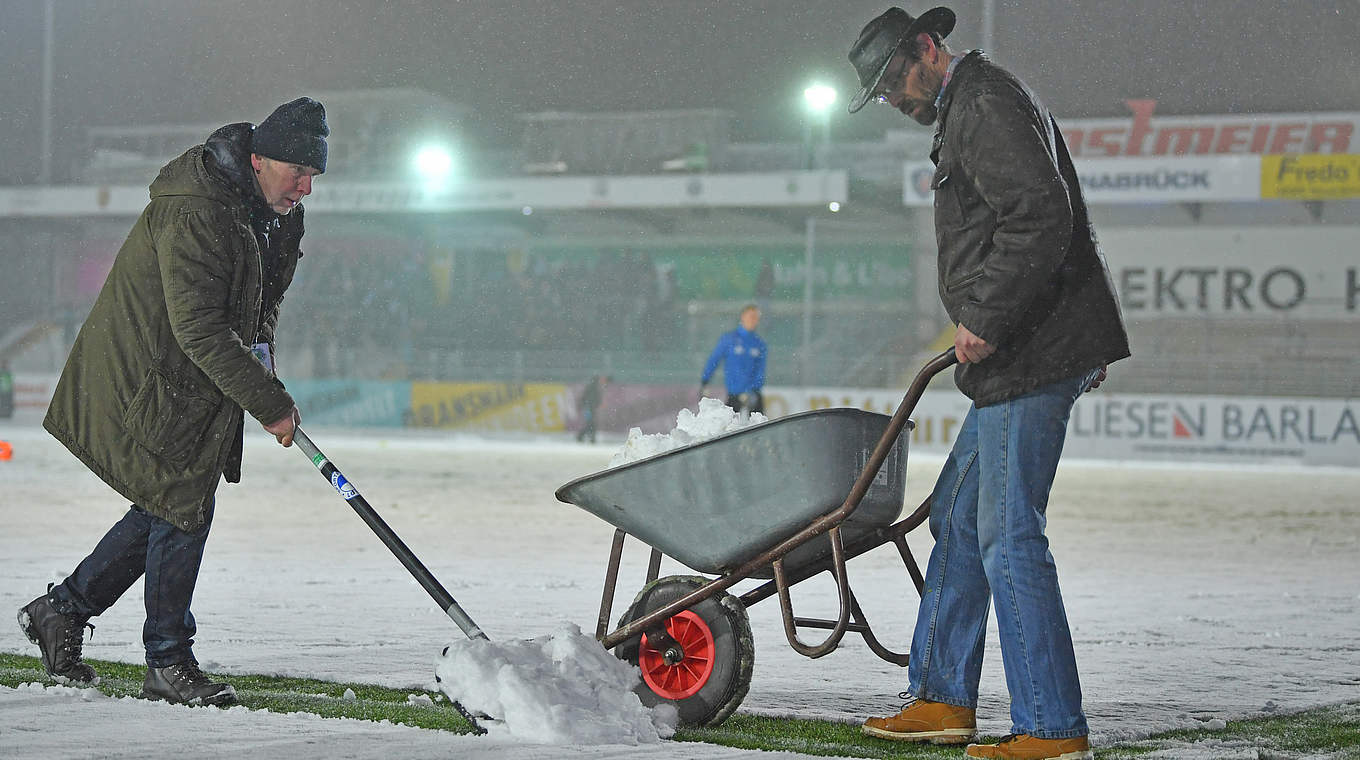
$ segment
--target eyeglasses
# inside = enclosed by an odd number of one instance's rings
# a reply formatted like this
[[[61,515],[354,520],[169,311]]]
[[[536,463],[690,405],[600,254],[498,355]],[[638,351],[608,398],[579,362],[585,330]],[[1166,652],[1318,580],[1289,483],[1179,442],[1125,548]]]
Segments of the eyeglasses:
[[[880,81],[880,84],[871,99],[877,103],[890,105],[888,94],[898,89],[902,84],[912,66],[913,62],[909,57],[904,55],[896,73],[890,75],[886,70]],[[895,57],[898,51],[893,51]]]

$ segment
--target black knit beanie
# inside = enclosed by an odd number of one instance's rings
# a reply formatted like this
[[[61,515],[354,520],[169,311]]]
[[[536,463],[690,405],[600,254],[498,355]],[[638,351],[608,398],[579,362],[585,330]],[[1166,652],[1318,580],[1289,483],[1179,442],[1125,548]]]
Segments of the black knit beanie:
[[[327,156],[327,144],[325,139],[330,131],[326,121],[324,106],[310,97],[301,97],[275,109],[273,113],[254,129],[252,152],[259,155],[286,162],[314,168],[321,172],[325,172]]]

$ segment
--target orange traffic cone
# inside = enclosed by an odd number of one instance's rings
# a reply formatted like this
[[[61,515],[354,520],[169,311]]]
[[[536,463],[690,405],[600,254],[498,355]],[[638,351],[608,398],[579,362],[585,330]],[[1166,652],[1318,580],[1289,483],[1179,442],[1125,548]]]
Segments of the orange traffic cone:
[[[0,440],[0,461],[7,461],[12,459],[13,451],[12,445],[6,441]]]

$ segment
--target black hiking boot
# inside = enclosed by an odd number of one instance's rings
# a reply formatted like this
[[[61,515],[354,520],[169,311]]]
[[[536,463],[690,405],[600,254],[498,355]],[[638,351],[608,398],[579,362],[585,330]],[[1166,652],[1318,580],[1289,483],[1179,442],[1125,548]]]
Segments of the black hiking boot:
[[[93,668],[82,661],[83,638],[84,630],[88,626],[93,633],[94,626],[89,624],[87,618],[62,614],[53,605],[49,596],[45,594],[18,610],[18,622],[21,629],[29,640],[40,648],[42,661],[48,675],[60,683],[81,686],[92,686],[100,681]]]
[[[177,704],[226,706],[236,702],[237,696],[233,687],[227,683],[215,682],[202,672],[194,659],[163,667],[149,667],[141,694],[143,699],[162,700]]]

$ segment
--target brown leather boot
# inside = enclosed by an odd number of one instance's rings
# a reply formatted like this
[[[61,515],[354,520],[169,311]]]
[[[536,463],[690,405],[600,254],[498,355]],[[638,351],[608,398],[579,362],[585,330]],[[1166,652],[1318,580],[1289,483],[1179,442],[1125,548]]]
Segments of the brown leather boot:
[[[870,718],[863,723],[862,731],[867,735],[890,740],[939,744],[963,744],[976,737],[975,709],[917,699],[906,704],[898,714],[883,718]]]
[[[1058,739],[1045,739],[1022,734],[1006,736],[996,744],[970,744],[965,751],[966,757],[979,758],[991,758],[1005,760],[1092,760],[1093,756],[1086,736]]]

